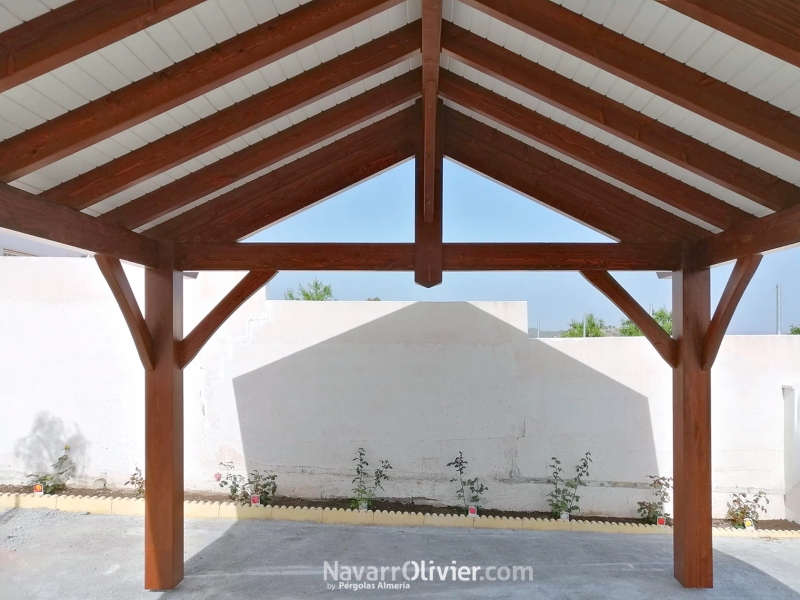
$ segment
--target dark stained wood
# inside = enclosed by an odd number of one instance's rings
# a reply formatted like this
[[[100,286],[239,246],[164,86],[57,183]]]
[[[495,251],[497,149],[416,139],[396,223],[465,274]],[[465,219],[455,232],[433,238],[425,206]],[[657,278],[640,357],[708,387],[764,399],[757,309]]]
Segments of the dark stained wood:
[[[419,52],[420,28],[418,23],[413,23],[342,55],[172,133],[44,192],[44,197],[74,208],[82,209],[199,155],[248,132],[303,108],[307,105],[388,68]],[[172,200],[185,197],[183,191],[178,195],[171,191]],[[252,145],[235,156],[251,151]],[[177,185],[183,186],[184,177]]]
[[[170,109],[333,34],[399,3],[402,0],[316,0],[290,11],[136,82],[0,143],[0,181],[11,181]]]
[[[745,291],[764,256],[757,254],[738,259],[730,276],[706,334],[703,346],[703,351],[701,364],[703,369],[708,371],[712,368],[733,315]]]
[[[721,229],[726,229],[754,218],[748,213],[588,137],[572,129],[448,71],[443,71],[440,80],[440,95],[445,98],[510,128],[599,171]]]
[[[118,258],[100,254],[96,254],[95,259],[117,302],[131,334],[136,348],[145,370],[152,371],[155,365],[154,342],[140,309],[129,282]]]
[[[442,246],[443,269],[447,271],[516,271],[545,270],[586,271],[597,270],[674,270],[681,265],[681,250],[679,245],[663,243],[449,243]],[[278,270],[415,271],[415,244],[400,243],[185,243],[178,246],[179,267],[184,270],[236,270],[267,269]]]
[[[423,209],[424,222],[433,223],[436,200],[437,156],[437,133],[440,129],[437,123],[439,69],[441,49],[442,0],[422,0],[422,67],[423,137]]]
[[[0,184],[0,227],[6,228],[94,252],[108,255],[147,266],[158,265],[158,245],[153,240],[117,226],[104,223],[90,216],[60,205],[55,204],[6,184]]]
[[[407,109],[379,121],[263,176],[173,218],[147,231],[148,235],[159,238],[201,242],[229,242],[236,241],[370,177],[414,155],[414,136],[418,129],[414,109]]]
[[[800,6],[796,0],[656,0],[672,9],[681,12],[694,19],[794,65],[800,66]]]
[[[673,442],[674,518],[673,533],[675,578],[686,588],[709,588],[713,586],[711,487],[711,389],[710,372],[703,370],[701,365],[703,343],[710,320],[710,274],[708,269],[683,269],[673,273],[673,336],[679,344],[678,365],[673,372]]]
[[[708,238],[698,245],[696,253],[693,258],[698,266],[709,266],[771,250],[800,243],[800,206],[795,206],[758,219]]]
[[[446,118],[445,155],[560,212],[621,241],[659,241],[672,242],[682,239],[698,239],[707,235],[706,231],[585,172],[573,167],[526,144],[449,108],[445,108]]]
[[[444,22],[442,35],[443,53],[552,105],[611,134],[767,207],[775,211],[800,203],[800,188],[716,149],[565,77],[448,22]]]
[[[153,371],[145,371],[145,475],[147,482],[145,492],[145,588],[149,590],[173,589],[183,578],[183,541],[183,373],[179,365],[177,349],[182,336],[183,320],[183,275],[174,268],[174,248],[171,242],[160,243],[158,268],[148,268],[145,272],[145,319],[154,341],[156,363]]]
[[[581,271],[582,276],[609,299],[630,319],[635,323],[670,367],[675,368],[677,364],[677,343],[661,326],[607,271]]]
[[[800,160],[800,119],[792,114],[705,74],[576,13],[549,0],[464,0],[466,4],[485,12],[505,23],[698,114],[797,160]]]
[[[244,277],[195,327],[178,345],[179,365],[181,369],[186,368],[211,337],[238,308],[254,294],[261,289],[276,275],[277,271],[254,270],[247,273]]]
[[[129,228],[139,227],[205,196],[349,129],[419,96],[419,70],[417,69],[366,92],[207,166],[99,216],[101,220]]]
[[[434,133],[435,155],[434,201],[430,221],[426,221],[424,189],[425,185],[424,160],[426,139],[420,135],[415,161],[415,282],[425,287],[434,287],[442,282],[443,198],[443,127],[444,115],[442,102],[438,101],[436,116],[436,129]],[[424,129],[424,107],[420,127]]]
[[[202,0],[99,0],[74,0],[0,34],[0,93],[66,64],[200,3]]]

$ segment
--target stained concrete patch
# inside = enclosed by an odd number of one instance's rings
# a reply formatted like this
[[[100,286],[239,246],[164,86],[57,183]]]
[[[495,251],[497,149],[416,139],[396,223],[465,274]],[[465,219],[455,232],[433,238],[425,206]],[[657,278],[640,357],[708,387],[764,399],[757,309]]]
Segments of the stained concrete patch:
[[[327,595],[322,562],[356,566],[401,566],[407,561],[433,561],[436,566],[449,567],[455,559],[457,566],[530,566],[534,581],[412,582],[409,590],[337,591],[337,598],[349,593],[356,598],[503,598],[634,599],[642,598],[765,599],[800,599],[800,540],[714,538],[716,589],[702,592],[682,589],[672,577],[672,536],[609,535],[577,532],[390,527],[372,528],[299,522],[263,521],[186,520],[186,578],[176,590],[168,594],[143,592],[143,520],[137,517],[70,514],[43,509],[25,510],[12,509],[0,514],[0,577],[3,600],[56,597],[60,600],[188,598],[209,600],[266,598],[303,599]]]

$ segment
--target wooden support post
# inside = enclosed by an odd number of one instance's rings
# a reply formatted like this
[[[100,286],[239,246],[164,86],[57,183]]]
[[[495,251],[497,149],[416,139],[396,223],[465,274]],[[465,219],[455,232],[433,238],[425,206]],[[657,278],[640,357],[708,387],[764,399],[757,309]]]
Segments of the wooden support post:
[[[145,426],[146,430],[145,461],[147,484],[145,494],[145,586],[148,590],[173,589],[183,577],[183,374],[179,365],[178,344],[182,337],[183,320],[182,273],[174,269],[174,248],[172,242],[160,242],[159,247],[159,264],[157,268],[148,268],[145,273],[145,320],[153,338],[155,357],[154,370],[145,372]]]
[[[444,115],[443,104],[440,100],[436,116],[434,197],[432,220],[426,219],[425,186],[425,144],[422,140],[418,146],[415,159],[416,184],[415,213],[415,244],[414,248],[415,282],[425,287],[434,287],[442,282],[443,258],[443,220],[442,216],[443,206],[443,125]],[[424,129],[424,116],[421,125]]]
[[[711,473],[710,372],[702,368],[702,357],[705,337],[710,323],[710,273],[708,268],[686,268],[673,273],[673,335],[678,343],[678,363],[673,375],[673,452],[674,474],[674,577],[686,588],[713,588],[712,524],[711,511]]]

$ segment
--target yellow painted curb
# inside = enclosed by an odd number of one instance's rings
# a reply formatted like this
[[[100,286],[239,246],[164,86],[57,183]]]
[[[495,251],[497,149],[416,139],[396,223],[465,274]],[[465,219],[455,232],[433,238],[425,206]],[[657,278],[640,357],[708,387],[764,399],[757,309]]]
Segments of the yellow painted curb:
[[[14,508],[18,506],[18,494],[4,493],[0,495],[0,508]]]
[[[577,532],[588,532],[611,533],[619,533],[620,529],[619,524],[606,522],[589,521],[579,520],[570,520],[569,523],[570,527],[570,531]]]
[[[626,523],[624,524],[620,524],[619,529],[619,533],[632,534],[654,535],[661,534],[672,534],[672,527],[659,527],[655,525],[632,523]]]
[[[420,527],[424,525],[424,514],[415,512],[376,511],[374,514],[374,524],[384,526],[411,527]]]
[[[523,521],[523,529],[527,530],[542,531],[570,531],[570,522],[553,519],[533,519],[525,518]]]
[[[323,512],[322,522],[329,524],[374,525],[374,512],[370,510],[364,511],[348,509],[326,508],[321,512]]]
[[[474,518],[460,515],[427,514],[425,514],[423,523],[425,526],[440,527],[466,527],[471,528],[474,524]]]
[[[112,507],[113,497],[68,496],[61,495],[55,496],[56,500],[55,509],[68,512],[83,512],[93,514],[112,514]]]
[[[57,496],[51,495],[36,496],[32,494],[18,494],[17,497],[15,506],[19,508],[41,508],[56,509]]]
[[[249,520],[268,520],[273,518],[272,514],[273,510],[273,506],[253,506],[228,502],[219,504],[219,518],[224,519]]]
[[[121,516],[135,516],[140,517],[145,515],[145,506],[144,499],[122,498],[113,498],[111,510],[111,514]]]
[[[197,501],[184,501],[184,518],[215,519],[219,517],[220,505],[218,502]]]
[[[315,522],[322,523],[323,517],[323,509],[319,508],[275,506],[272,507],[272,519],[305,522]]]
[[[486,516],[480,516],[474,519],[474,528],[499,529],[523,529],[523,519],[517,518]]]

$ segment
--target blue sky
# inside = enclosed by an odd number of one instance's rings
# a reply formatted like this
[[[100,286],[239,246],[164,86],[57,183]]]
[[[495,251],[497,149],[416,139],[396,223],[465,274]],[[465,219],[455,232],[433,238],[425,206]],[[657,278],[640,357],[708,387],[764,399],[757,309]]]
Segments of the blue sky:
[[[286,289],[317,278],[332,285],[337,300],[362,300],[376,295],[383,300],[462,301],[497,300],[528,302],[529,327],[535,327],[539,319],[543,330],[564,329],[571,318],[580,319],[585,312],[593,312],[610,324],[619,324],[622,313],[577,273],[518,272],[466,273],[445,273],[443,284],[429,290],[415,284],[411,273],[335,272],[281,272],[270,285],[270,298],[281,299]],[[592,242],[609,241],[604,236],[454,163],[446,161],[444,173],[444,242]],[[413,238],[414,162],[409,161],[254,236],[250,241],[315,242],[412,242]],[[731,334],[774,333],[776,320],[775,285],[782,284],[783,332],[792,323],[800,324],[800,247],[765,256],[734,317],[729,330]],[[644,307],[671,307],[671,281],[658,279],[654,273],[616,273],[616,277]],[[733,266],[722,266],[712,270],[712,301],[715,306]]]

